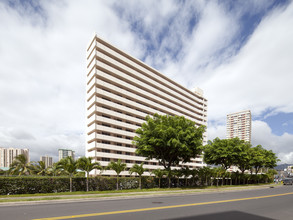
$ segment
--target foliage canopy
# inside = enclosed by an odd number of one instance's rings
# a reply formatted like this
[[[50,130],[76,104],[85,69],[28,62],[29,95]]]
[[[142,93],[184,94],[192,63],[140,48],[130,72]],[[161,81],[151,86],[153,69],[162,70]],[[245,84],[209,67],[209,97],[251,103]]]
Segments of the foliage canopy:
[[[185,163],[190,161],[190,159],[195,157],[201,153],[201,149],[203,137],[203,134],[205,130],[205,126],[196,127],[195,122],[192,121],[181,116],[175,116],[154,114],[154,117],[148,116],[146,118],[146,122],[142,124],[142,127],[136,130],[137,136],[134,137],[134,143],[137,147],[136,153],[149,159],[157,159],[162,166],[166,169],[168,169],[179,164],[179,162]]]

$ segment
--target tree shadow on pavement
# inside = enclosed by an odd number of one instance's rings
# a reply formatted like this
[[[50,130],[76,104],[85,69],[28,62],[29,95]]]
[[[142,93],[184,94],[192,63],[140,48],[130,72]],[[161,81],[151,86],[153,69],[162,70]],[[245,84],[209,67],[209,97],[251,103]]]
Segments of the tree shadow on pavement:
[[[210,220],[228,220],[232,219],[239,220],[273,220],[273,219],[265,217],[255,215],[243,212],[237,211],[230,211],[228,212],[213,213],[211,214],[200,215],[185,217],[173,218],[169,219],[168,217],[168,220]]]

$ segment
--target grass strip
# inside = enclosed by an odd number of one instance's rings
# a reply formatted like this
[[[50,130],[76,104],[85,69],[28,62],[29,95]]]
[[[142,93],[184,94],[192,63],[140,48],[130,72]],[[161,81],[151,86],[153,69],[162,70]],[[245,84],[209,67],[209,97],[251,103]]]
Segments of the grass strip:
[[[162,188],[145,189],[139,190],[141,189],[121,190],[102,191],[80,192],[81,191],[75,192],[49,193],[30,194],[18,195],[0,195],[0,203],[13,202],[36,201],[53,200],[76,199],[92,198],[109,197],[133,196],[142,195],[168,194],[179,194],[201,192],[210,192],[223,190],[224,191],[228,190],[247,189],[251,188],[251,186],[265,186],[271,184],[254,184],[252,185],[240,185],[232,186],[228,185],[222,186],[210,186],[206,187],[186,188],[168,188],[160,189]],[[25,198],[29,196],[30,198]],[[33,199],[32,197],[37,197]],[[272,185],[276,186],[277,184]]]

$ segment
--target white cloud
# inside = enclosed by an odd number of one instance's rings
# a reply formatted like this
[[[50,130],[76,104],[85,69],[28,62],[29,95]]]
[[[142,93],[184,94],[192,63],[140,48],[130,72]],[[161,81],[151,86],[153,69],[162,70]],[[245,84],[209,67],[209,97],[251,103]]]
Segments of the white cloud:
[[[263,20],[250,38],[247,43],[235,57],[231,61],[220,66],[212,70],[212,75],[201,82],[206,95],[209,100],[209,113],[214,119],[218,119],[231,112],[247,109],[251,109],[253,115],[259,115],[269,108],[273,108],[277,112],[293,112],[293,105],[290,95],[293,91],[292,85],[291,87],[293,63],[291,59],[293,56],[293,29],[291,28],[293,24],[293,3],[285,10],[281,9],[275,11]]]
[[[218,125],[211,123],[210,122],[207,129],[208,139],[208,140],[212,140],[216,138],[217,137],[223,139],[227,138],[226,137],[226,127],[225,125],[221,125],[217,124]]]
[[[57,148],[70,148],[76,151],[78,155],[84,155],[85,104],[86,50],[88,43],[95,32],[134,56],[141,56],[140,44],[133,44],[136,36],[132,35],[128,23],[120,20],[111,7],[111,2],[73,1],[58,1],[54,2],[41,2],[39,7],[44,9],[41,15],[28,5],[22,7],[20,3],[16,5],[14,9],[1,2],[0,7],[0,58],[1,62],[0,69],[0,100],[1,104],[0,115],[1,126],[0,133],[0,147],[29,147],[32,160],[38,160],[41,154],[51,154],[57,157]]]
[[[285,133],[281,136],[278,136],[273,134],[271,129],[268,124],[262,121],[253,121],[252,124],[252,142],[253,146],[255,146],[259,144],[263,146],[264,148],[268,149],[273,150],[273,152],[277,153],[278,158],[280,159],[282,163],[293,163],[293,135],[291,134]]]

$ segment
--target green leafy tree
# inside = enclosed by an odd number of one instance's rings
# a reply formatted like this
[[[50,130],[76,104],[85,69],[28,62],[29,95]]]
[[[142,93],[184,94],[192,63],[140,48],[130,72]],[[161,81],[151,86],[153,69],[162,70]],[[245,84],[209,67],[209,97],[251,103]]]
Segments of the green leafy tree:
[[[120,159],[116,162],[112,161],[109,163],[107,168],[110,169],[114,170],[116,172],[117,176],[116,175],[117,179],[116,184],[116,189],[119,190],[119,174],[123,171],[125,170],[127,165],[124,163],[122,163]]]
[[[161,180],[165,175],[166,177],[166,171],[160,169],[156,169],[151,172],[159,179],[159,189],[161,186]]]
[[[142,127],[136,130],[137,136],[134,137],[134,143],[137,147],[136,153],[149,159],[153,159],[154,158],[158,160],[160,165],[164,166],[167,171],[171,172],[171,166],[176,166],[181,162],[183,163],[190,162],[191,158],[195,158],[197,155],[201,154],[201,150],[203,135],[205,128],[204,126],[196,127],[195,122],[187,119],[182,116],[175,116],[154,114],[154,117],[148,116],[146,118],[146,122],[142,124]],[[169,188],[170,186],[170,176],[169,179]]]
[[[234,141],[233,149],[232,147],[234,157],[233,159],[234,165],[235,165],[239,168],[242,173],[243,175],[245,171],[245,170],[249,170],[251,167],[251,162],[253,155],[252,156],[251,144],[242,140],[236,139],[231,140]]]
[[[237,166],[243,174],[245,170],[251,169],[251,165],[250,163],[252,155],[250,151],[251,146],[250,143],[243,141],[237,137],[230,139],[222,139],[216,138],[212,141],[208,141],[207,145],[203,147],[204,153],[204,161],[208,164],[220,165],[226,170],[233,165]]]
[[[91,170],[97,169],[101,170],[102,168],[99,162],[92,162],[92,158],[88,157],[82,157],[77,160],[77,168],[78,168],[86,172],[86,191],[89,191],[89,174]]]
[[[70,192],[72,192],[72,178],[76,172],[77,166],[77,162],[70,156],[65,158],[64,158],[59,161],[58,164],[58,168],[62,169],[63,171],[69,175],[70,183]]]
[[[274,176],[278,174],[278,172],[274,169],[269,169],[267,173],[268,179],[269,177],[270,182],[273,182],[274,178]]]
[[[129,171],[130,175],[133,173],[136,173],[139,177],[139,188],[142,189],[142,176],[145,171],[147,171],[147,169],[143,168],[143,163],[144,165],[143,161],[140,165],[136,164],[135,164],[131,167]]]
[[[234,154],[231,154],[232,151],[232,147],[230,139],[224,139],[216,138],[212,141],[208,141],[208,144],[203,147],[204,153],[204,159],[205,163],[209,164],[220,165],[226,170],[231,166],[232,166],[234,162],[233,159]]]
[[[251,171],[251,175],[253,172],[254,171],[256,175],[257,175],[260,170],[264,165],[265,167],[265,163],[266,151],[261,145],[257,145],[256,147],[251,148],[251,154],[252,156],[250,161]]]
[[[264,167],[267,168],[272,169],[277,166],[277,163],[279,160],[276,155],[272,150],[266,150],[265,153],[265,158]]]
[[[10,166],[9,173],[13,175],[20,175],[18,176],[25,175],[29,175],[31,174],[33,170],[28,160],[28,159],[25,154],[21,154],[17,156],[16,156],[13,161],[11,165]]]

